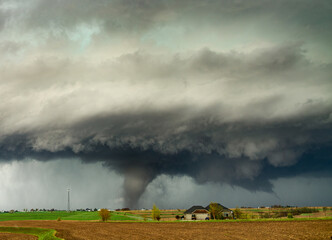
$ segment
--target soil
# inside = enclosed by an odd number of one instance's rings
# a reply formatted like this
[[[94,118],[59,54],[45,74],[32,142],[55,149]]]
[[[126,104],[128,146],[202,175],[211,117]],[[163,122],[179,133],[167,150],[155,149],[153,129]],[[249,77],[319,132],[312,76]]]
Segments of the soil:
[[[36,236],[28,235],[24,234],[8,233],[0,233],[0,240],[23,240],[21,239],[28,240],[38,240],[38,237]]]
[[[258,239],[271,240],[279,239],[324,240],[322,239],[330,240],[332,236],[332,220],[314,220],[310,221],[290,221],[268,222],[180,222],[168,223],[164,222],[154,223],[146,223],[110,222],[106,223],[100,222],[58,221],[14,221],[0,222],[0,226],[38,227],[55,229],[57,232],[56,236],[68,240],[76,240],[91,239],[95,240],[116,239],[125,239],[140,240],[159,239],[172,240],[176,239],[189,240],[195,239],[199,240],[214,239],[233,239],[237,240],[248,239]],[[16,238],[6,238],[9,239],[18,239]]]

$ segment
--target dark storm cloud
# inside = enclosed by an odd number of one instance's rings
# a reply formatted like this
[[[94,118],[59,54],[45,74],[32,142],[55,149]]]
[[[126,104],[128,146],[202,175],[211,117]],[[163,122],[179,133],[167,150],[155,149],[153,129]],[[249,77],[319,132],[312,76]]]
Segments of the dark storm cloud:
[[[180,1],[30,1],[0,1],[0,25],[6,33],[0,36],[1,65],[0,94],[0,161],[35,159],[42,161],[79,158],[86,163],[102,162],[106,166],[124,175],[125,199],[127,206],[134,206],[151,181],[163,174],[174,176],[191,176],[197,183],[218,182],[253,190],[272,191],[274,179],[304,175],[315,177],[331,174],[332,116],[331,64],[325,61],[313,61],[314,51],[306,49],[311,43],[327,52],[331,26],[331,1],[323,1]],[[209,46],[213,41],[208,38],[217,33],[217,47],[222,50],[228,43],[247,37],[254,44],[242,43],[248,47],[221,51]],[[179,51],[174,46],[182,37],[189,50]],[[182,35],[172,35],[172,29],[181,26]],[[274,34],[276,42],[266,42],[268,33]]]
[[[85,162],[92,162],[101,161],[107,166],[118,171],[125,176],[124,188],[126,204],[130,206],[136,206],[137,201],[147,186],[153,179],[162,174],[175,175],[187,175],[193,177],[198,183],[217,182],[240,186],[252,190],[272,191],[270,180],[282,177],[292,177],[302,174],[325,176],[321,173],[330,174],[332,170],[331,157],[332,130],[330,124],[320,124],[316,122],[326,120],[326,114],[319,115],[319,120],[307,118],[291,122],[264,123],[259,126],[245,123],[218,124],[214,123],[206,124],[206,117],[183,123],[188,125],[187,131],[177,134],[170,131],[170,125],[183,110],[179,110],[172,112],[166,112],[162,114],[152,113],[140,113],[135,116],[131,115],[96,117],[73,126],[74,130],[66,129],[62,137],[80,135],[79,131],[85,131],[84,138],[74,144],[82,146],[79,150],[72,144],[59,151],[41,150],[34,150],[35,139],[31,136],[13,136],[6,138],[2,141],[0,158],[5,160],[31,158],[44,161],[59,158],[79,157]],[[271,139],[276,142],[275,146],[265,149]],[[296,140],[301,137],[310,139],[303,143]],[[228,149],[231,141],[236,149]],[[52,130],[47,137],[52,138]]]

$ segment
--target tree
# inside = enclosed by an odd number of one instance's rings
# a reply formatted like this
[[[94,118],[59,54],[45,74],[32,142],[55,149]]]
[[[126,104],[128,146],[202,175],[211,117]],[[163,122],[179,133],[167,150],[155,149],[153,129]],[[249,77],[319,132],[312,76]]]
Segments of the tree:
[[[160,218],[160,211],[158,207],[154,204],[152,210],[152,219],[154,220],[158,220],[159,222]]]
[[[209,206],[209,209],[211,216],[212,219],[221,219],[223,218],[222,211],[223,213],[223,209],[221,205],[217,203],[211,202]]]
[[[110,211],[107,209],[101,209],[99,212],[99,214],[102,220],[103,221],[105,222],[110,219]]]
[[[237,207],[236,208],[234,211],[234,217],[238,219],[242,217],[243,214],[241,210]]]

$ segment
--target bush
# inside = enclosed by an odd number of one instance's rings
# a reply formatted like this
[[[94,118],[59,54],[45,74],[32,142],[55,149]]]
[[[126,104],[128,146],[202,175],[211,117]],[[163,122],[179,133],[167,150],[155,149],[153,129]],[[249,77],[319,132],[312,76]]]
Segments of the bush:
[[[270,214],[268,213],[264,213],[263,216],[263,218],[270,218]]]
[[[243,214],[241,210],[237,207],[234,211],[234,216],[237,220],[238,219],[242,218]]]
[[[101,209],[99,212],[99,214],[103,222],[105,222],[110,219],[110,211],[107,209]]]
[[[288,213],[287,217],[289,218],[293,218],[293,214],[292,213]]]
[[[61,221],[61,217],[59,217],[58,216],[57,221]]]
[[[161,217],[159,216],[157,216],[156,219],[158,221],[160,221]]]
[[[273,211],[273,216],[274,218],[278,218],[287,217],[288,213],[289,212],[285,211],[281,210],[282,211]]]
[[[181,216],[177,215],[175,216],[176,220],[179,220],[181,218],[179,217]]]

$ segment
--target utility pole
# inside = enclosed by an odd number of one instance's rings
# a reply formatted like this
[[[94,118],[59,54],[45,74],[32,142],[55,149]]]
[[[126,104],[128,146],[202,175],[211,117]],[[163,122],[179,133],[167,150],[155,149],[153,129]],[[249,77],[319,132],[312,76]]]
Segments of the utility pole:
[[[68,197],[67,208],[67,212],[70,212],[70,188],[67,189]]]

